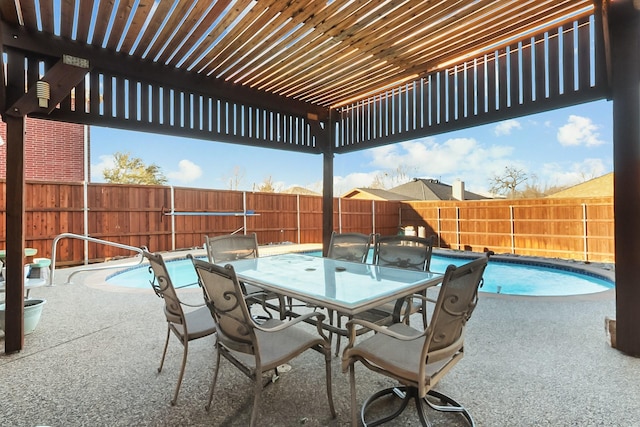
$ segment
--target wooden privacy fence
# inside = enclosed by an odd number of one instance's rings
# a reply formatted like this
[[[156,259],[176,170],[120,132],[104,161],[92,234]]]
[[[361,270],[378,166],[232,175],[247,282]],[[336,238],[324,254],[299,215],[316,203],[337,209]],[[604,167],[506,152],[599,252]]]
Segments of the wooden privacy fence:
[[[26,184],[26,246],[38,249],[38,256],[51,257],[53,238],[62,233],[83,235],[135,247],[145,246],[152,251],[165,251],[203,246],[205,235],[213,236],[237,232],[257,232],[259,244],[302,243],[318,243],[322,241],[322,198],[318,196],[199,189],[178,187],[42,182],[33,181]],[[342,231],[378,232],[385,234],[398,232],[398,202],[376,202],[357,200],[336,200],[335,225],[342,224]],[[61,239],[57,248],[57,265],[73,265],[133,254],[123,249],[73,239]],[[0,182],[0,248],[6,247],[6,181]]]
[[[418,229],[424,226],[424,234],[437,234],[439,246],[454,249],[478,251],[490,250],[494,252],[589,261],[614,262],[614,230],[613,197],[602,198],[524,199],[469,201],[426,201],[401,203],[400,222],[404,225],[411,225]]]
[[[61,233],[73,233],[136,247],[146,246],[150,251],[165,251],[202,246],[205,234],[212,236],[240,232],[257,232],[259,244],[302,243],[318,243],[322,241],[322,197],[316,196],[200,189],[176,187],[46,182],[28,182],[26,188],[26,246],[38,249],[38,256],[50,257],[53,239]],[[428,235],[436,234],[442,247],[480,251],[487,249],[500,253],[510,253],[595,261],[613,261],[613,198],[593,199],[535,199],[513,200],[408,202],[334,199],[334,227],[337,231],[387,234],[396,234],[401,226],[411,225]],[[57,249],[57,265],[73,265],[133,254],[122,249],[73,239],[61,239]],[[6,246],[6,183],[0,180],[0,249]]]

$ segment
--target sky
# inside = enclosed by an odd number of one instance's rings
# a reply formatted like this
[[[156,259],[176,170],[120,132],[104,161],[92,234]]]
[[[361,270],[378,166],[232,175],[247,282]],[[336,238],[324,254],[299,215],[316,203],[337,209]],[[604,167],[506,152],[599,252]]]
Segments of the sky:
[[[493,177],[503,175],[506,168],[515,168],[524,172],[532,183],[543,189],[555,186],[571,186],[613,171],[612,102],[603,100],[458,131],[346,154],[336,154],[334,158],[334,196],[339,196],[356,187],[370,187],[376,177],[381,178],[387,188],[404,183],[413,178],[434,178],[450,185],[457,180],[464,181],[466,191],[487,194]],[[91,182],[104,182],[102,170],[113,165],[113,153],[120,152],[139,158],[146,164],[157,164],[172,186],[217,189],[232,189],[230,182],[239,178],[238,190],[252,191],[269,178],[278,190],[298,186],[322,193],[322,155],[294,153],[272,149],[248,147],[224,143],[97,127],[91,126],[90,131]],[[398,170],[402,171],[406,179],[398,180]]]

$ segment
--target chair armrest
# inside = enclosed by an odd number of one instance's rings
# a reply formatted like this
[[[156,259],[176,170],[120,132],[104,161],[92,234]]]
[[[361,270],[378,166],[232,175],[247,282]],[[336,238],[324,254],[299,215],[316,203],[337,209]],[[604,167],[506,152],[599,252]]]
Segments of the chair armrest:
[[[257,324],[254,325],[256,329],[266,332],[274,332],[282,330],[313,317],[317,317],[318,319],[317,325],[321,331],[321,324],[325,317],[324,313],[315,312],[311,312],[306,314],[296,317],[291,320],[282,323],[276,326],[270,328],[266,328],[261,326]]]
[[[199,303],[195,304],[185,302],[179,297],[177,292],[176,291],[177,300],[179,304],[185,306],[189,307],[196,308],[202,307],[206,305],[206,302]]]
[[[256,297],[257,296],[261,296],[265,297],[268,296],[267,292],[263,291],[254,292],[249,294],[243,291],[243,296],[245,301]]]
[[[419,299],[426,302],[436,303],[438,301],[434,299],[424,295],[417,294],[413,294],[412,297],[416,299]]]
[[[347,348],[352,345],[352,338],[355,342],[356,335],[355,326],[358,325],[382,334],[404,341],[410,341],[415,339],[423,335],[420,331],[416,330],[416,334],[410,336],[398,333],[390,330],[385,326],[381,326],[371,322],[359,319],[353,319],[347,322],[346,327],[348,331],[349,339],[349,344]]]
[[[206,305],[206,303],[196,304],[191,304],[184,302],[181,300],[179,300],[179,302],[180,304],[185,306],[197,308],[198,307],[202,307]]]

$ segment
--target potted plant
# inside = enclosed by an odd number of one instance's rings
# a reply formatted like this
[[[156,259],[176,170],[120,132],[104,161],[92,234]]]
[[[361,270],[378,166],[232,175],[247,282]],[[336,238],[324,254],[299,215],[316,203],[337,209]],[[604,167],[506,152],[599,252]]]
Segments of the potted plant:
[[[24,299],[24,334],[26,335],[33,332],[39,322],[44,304],[46,303],[46,299]],[[0,329],[4,331],[5,325],[5,316],[6,304],[2,303],[0,306]]]

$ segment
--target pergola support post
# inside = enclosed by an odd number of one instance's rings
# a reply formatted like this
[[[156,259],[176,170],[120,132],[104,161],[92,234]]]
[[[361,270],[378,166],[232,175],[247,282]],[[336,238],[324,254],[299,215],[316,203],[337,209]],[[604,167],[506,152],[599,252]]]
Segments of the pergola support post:
[[[24,221],[25,209],[25,182],[24,167],[25,145],[25,118],[6,115],[5,119],[7,132],[6,199],[6,276],[5,345],[5,353],[9,354],[22,350],[24,345],[24,267],[25,227]]]
[[[610,2],[609,19],[610,40],[612,52],[613,139],[614,165],[614,207],[615,229],[616,293],[616,347],[621,351],[631,356],[640,357],[640,298],[640,283],[638,279],[638,265],[640,261],[640,58],[640,14],[635,1],[623,0]]]
[[[333,148],[335,145],[335,135],[333,123],[335,111],[328,111],[329,121],[324,121],[318,120],[318,116],[309,112],[306,116],[310,119],[312,132],[316,139],[317,146],[320,147],[323,157],[323,185],[322,216],[322,232],[323,256],[327,256],[330,238],[333,230],[333,180],[334,166],[333,162],[334,156]]]
[[[323,218],[322,222],[323,250],[323,256],[326,256],[328,252],[328,247],[332,231],[333,231],[333,159],[334,155],[330,149],[323,152],[323,199],[322,204]]]

